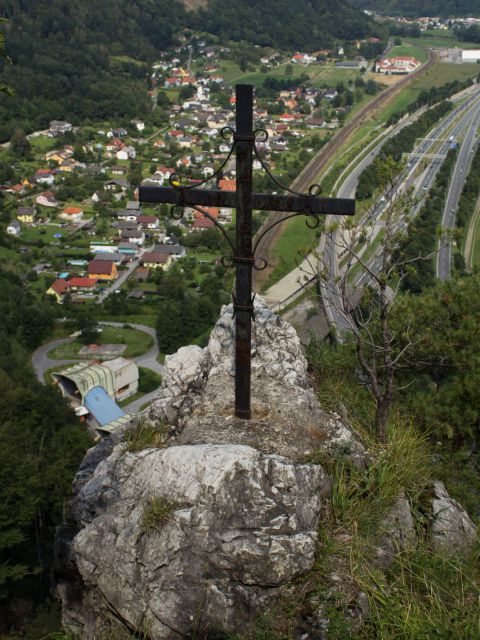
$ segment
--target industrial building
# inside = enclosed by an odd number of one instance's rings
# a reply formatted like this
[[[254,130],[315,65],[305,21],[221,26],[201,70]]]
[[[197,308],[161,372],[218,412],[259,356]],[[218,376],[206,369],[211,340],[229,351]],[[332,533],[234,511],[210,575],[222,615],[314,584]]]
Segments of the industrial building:
[[[467,50],[462,50],[461,59],[462,63],[476,63],[480,62],[480,49],[470,49],[472,50],[465,49]]]
[[[67,398],[77,415],[83,420],[88,422],[89,426],[102,435],[113,432],[131,419],[129,414],[125,414],[117,403],[135,394],[138,389],[138,367],[133,361],[121,357],[98,364],[80,363],[63,371],[52,373],[54,383],[58,385],[63,397]]]

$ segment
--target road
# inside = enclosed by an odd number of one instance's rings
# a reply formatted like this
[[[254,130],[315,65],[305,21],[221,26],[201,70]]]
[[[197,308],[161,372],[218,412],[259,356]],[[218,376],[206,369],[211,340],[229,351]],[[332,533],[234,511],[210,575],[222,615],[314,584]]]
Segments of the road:
[[[436,57],[434,53],[428,50],[428,61],[411,74],[407,76],[381,93],[356,113],[310,161],[303,169],[290,186],[290,189],[301,192],[307,192],[310,186],[314,183],[333,155],[348,139],[363,121],[414,79],[426,72],[434,64]],[[283,225],[278,225],[271,231],[264,234],[256,252],[257,257],[268,258],[275,240]],[[289,214],[278,212],[271,212],[256,234],[258,238],[272,222],[285,218]],[[254,284],[259,291],[271,271],[271,267],[261,271],[254,271]]]
[[[338,277],[336,232],[324,235],[321,239],[319,248],[323,267],[328,275],[327,279],[321,282],[321,291],[325,310],[329,324],[335,326],[337,338],[341,340],[341,336],[351,325],[342,310],[341,296],[337,281]],[[451,134],[456,138],[469,123],[472,116],[478,108],[480,92],[478,90],[463,104],[453,110],[433,130],[427,140],[423,140],[417,147],[411,156],[410,167],[404,178],[404,187],[414,186],[416,166],[422,156],[430,151],[436,140],[440,139],[460,115],[462,120],[456,124]],[[428,192],[434,181],[441,164],[441,158],[435,157],[430,160],[429,168],[424,173],[421,180],[416,183],[415,188],[424,197]],[[356,176],[349,176],[338,192],[339,197],[349,197],[353,195],[360,170]],[[370,221],[374,223],[379,219],[388,203],[379,203],[372,213]],[[381,256],[375,256],[369,263],[370,268],[377,270],[381,268]],[[450,144],[448,140],[443,142],[437,155],[446,155]],[[416,215],[421,207],[421,200],[414,208],[411,214]],[[366,276],[361,276],[356,285],[362,284]],[[380,225],[376,226],[374,234],[379,233]],[[368,164],[369,158],[365,158],[362,164]],[[405,226],[405,221],[399,224]]]
[[[442,281],[450,280],[451,272],[452,250],[452,241],[450,232],[454,228],[458,206],[463,187],[470,168],[477,142],[477,131],[480,124],[480,106],[472,116],[470,125],[461,146],[454,169],[450,184],[442,219],[442,235],[439,242],[436,264],[436,275]]]
[[[32,355],[32,364],[38,380],[44,385],[44,376],[45,372],[52,368],[67,364],[77,364],[80,359],[74,359],[56,360],[49,358],[47,354],[55,348],[73,340],[74,339],[70,337],[52,341],[38,348]],[[163,365],[158,362],[157,357],[159,352],[155,329],[148,326],[134,323],[136,324],[128,324],[135,329],[145,332],[153,338],[154,342],[152,346],[145,354],[138,356],[133,359],[139,367],[145,367],[154,371],[158,374],[163,375],[164,369]],[[151,401],[159,391],[159,387],[122,408],[124,412],[133,413],[138,412],[143,405]],[[108,322],[101,322],[98,324],[119,327],[123,327],[126,323]]]
[[[107,297],[117,290],[121,288],[124,283],[132,274],[138,266],[141,258],[145,250],[143,250],[135,259],[130,262],[128,267],[114,282],[114,283],[97,296],[96,303],[99,304],[103,303]]]

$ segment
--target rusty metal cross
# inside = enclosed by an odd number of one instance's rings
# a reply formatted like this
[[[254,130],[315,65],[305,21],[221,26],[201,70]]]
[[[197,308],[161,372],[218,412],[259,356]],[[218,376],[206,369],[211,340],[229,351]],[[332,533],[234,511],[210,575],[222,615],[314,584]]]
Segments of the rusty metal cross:
[[[139,201],[146,203],[169,203],[173,205],[172,217],[182,217],[184,207],[194,208],[212,221],[222,232],[232,251],[230,266],[235,266],[236,272],[235,292],[233,298],[235,321],[235,416],[244,419],[251,419],[250,397],[251,375],[251,324],[254,308],[252,292],[252,269],[265,269],[266,261],[262,258],[263,266],[255,265],[255,253],[260,241],[272,227],[290,217],[301,215],[307,216],[307,224],[312,228],[319,225],[319,215],[353,215],[355,211],[355,201],[350,199],[340,199],[319,197],[320,187],[312,184],[308,194],[298,193],[281,185],[270,173],[258,153],[255,142],[257,134],[263,135],[264,142],[269,135],[263,130],[253,130],[253,87],[249,85],[236,85],[236,123],[235,130],[225,127],[233,136],[233,144],[227,158],[218,171],[204,182],[207,182],[220,173],[234,151],[236,160],[236,192],[227,192],[181,185],[178,176],[170,176],[170,187],[158,187],[141,185],[139,189]],[[251,192],[254,154],[275,183],[287,191],[290,195],[260,194]],[[236,225],[235,244],[223,228],[202,206],[236,208]],[[283,216],[261,231],[252,248],[252,210],[267,210],[273,212],[290,212],[288,216]],[[180,216],[174,214],[177,209],[181,210]]]

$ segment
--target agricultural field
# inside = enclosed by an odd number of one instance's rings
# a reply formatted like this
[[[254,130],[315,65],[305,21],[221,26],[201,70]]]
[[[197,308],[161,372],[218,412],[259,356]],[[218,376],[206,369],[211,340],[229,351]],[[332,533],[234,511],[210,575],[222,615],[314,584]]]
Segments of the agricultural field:
[[[387,58],[400,57],[413,57],[423,63],[427,61],[428,57],[427,51],[424,47],[411,44],[403,44],[398,46],[394,46],[390,51],[387,56]]]
[[[411,44],[417,44],[424,47],[441,48],[450,48],[454,47],[467,48],[477,48],[479,47],[478,43],[464,42],[460,41],[452,30],[440,30],[437,29],[433,30],[429,30],[422,32],[420,38],[416,38],[410,41]]]

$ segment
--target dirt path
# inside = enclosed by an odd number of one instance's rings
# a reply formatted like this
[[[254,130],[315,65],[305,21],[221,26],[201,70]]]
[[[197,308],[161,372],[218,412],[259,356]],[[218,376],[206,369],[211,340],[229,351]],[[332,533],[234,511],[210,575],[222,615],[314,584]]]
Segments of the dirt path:
[[[353,118],[318,152],[304,168],[290,186],[294,190],[302,192],[307,191],[309,186],[316,180],[321,172],[325,168],[331,157],[350,137],[364,121],[368,117],[373,115],[395,97],[399,91],[430,69],[436,61],[436,55],[429,50],[427,62],[414,72],[387,89],[357,112]],[[262,271],[254,271],[254,285],[256,290],[260,290],[276,266],[269,256],[278,238],[284,232],[285,224],[278,224],[262,238],[257,249],[256,255],[270,261],[268,267]],[[274,220],[284,219],[288,214],[277,212],[273,212],[268,217],[256,235],[260,235]]]

